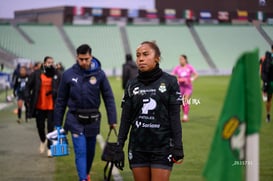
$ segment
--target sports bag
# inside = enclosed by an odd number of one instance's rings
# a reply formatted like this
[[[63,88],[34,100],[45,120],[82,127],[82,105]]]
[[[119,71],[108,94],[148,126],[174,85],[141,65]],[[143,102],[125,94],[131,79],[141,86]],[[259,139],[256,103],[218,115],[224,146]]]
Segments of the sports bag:
[[[106,139],[105,146],[103,150],[103,152],[101,158],[104,161],[110,161],[108,162],[114,161],[115,151],[116,151],[117,143],[115,142],[109,142],[109,138],[111,134],[111,133],[113,129],[116,136],[117,138],[117,133],[115,128],[110,128],[109,133],[108,131],[108,135]]]
[[[105,142],[105,146],[103,150],[101,158],[102,160],[107,162],[105,167],[104,168],[104,181],[110,181],[111,177],[111,175],[114,164],[115,155],[117,147],[117,142],[109,142],[109,140],[112,130],[114,131],[116,138],[117,136],[117,132],[115,128],[110,128],[108,135]],[[108,176],[107,173],[107,169],[109,165],[110,167],[108,171]]]

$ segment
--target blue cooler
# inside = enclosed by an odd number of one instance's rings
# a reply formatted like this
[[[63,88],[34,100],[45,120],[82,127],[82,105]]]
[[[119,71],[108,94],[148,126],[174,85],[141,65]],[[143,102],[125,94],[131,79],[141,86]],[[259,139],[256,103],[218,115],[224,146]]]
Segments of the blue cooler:
[[[57,128],[57,143],[52,145],[51,146],[50,148],[52,156],[56,157],[59,156],[65,156],[69,155],[69,147],[68,142],[66,136],[66,134],[64,133],[60,133],[60,128]]]

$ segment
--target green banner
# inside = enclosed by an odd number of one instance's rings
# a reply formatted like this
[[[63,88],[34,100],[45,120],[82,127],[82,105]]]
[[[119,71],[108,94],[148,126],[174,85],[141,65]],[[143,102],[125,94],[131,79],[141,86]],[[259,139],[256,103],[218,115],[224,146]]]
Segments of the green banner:
[[[207,162],[205,166],[203,174],[207,181],[242,181],[244,177],[244,169],[247,164],[252,164],[252,160],[245,160],[245,139],[248,134],[259,132],[261,124],[261,115],[262,109],[261,92],[259,72],[259,63],[258,50],[254,50],[256,51],[243,53],[237,61],[233,69],[226,97],[218,123]]]

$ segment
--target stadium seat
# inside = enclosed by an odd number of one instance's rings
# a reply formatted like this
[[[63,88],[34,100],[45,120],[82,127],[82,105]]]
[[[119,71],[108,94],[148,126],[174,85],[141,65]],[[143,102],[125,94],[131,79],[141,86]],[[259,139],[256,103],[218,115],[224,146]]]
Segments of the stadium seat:
[[[179,64],[179,56],[182,54],[186,54],[190,63],[198,70],[210,69],[203,57],[195,43],[186,25],[178,26],[175,25],[171,26],[158,25],[152,26],[134,26],[127,26],[126,28],[131,50],[132,53],[135,54],[136,49],[139,44],[144,41],[156,41],[156,42],[160,48],[162,56],[161,63],[161,67],[167,71],[171,71],[175,66]]]
[[[247,26],[243,25],[195,25],[195,28],[208,52],[219,70],[224,71],[231,71],[233,66],[235,62],[244,51],[249,51],[258,48],[260,52],[260,54],[264,54],[265,50],[266,50],[270,47],[263,38],[255,28],[255,27],[251,25]]]

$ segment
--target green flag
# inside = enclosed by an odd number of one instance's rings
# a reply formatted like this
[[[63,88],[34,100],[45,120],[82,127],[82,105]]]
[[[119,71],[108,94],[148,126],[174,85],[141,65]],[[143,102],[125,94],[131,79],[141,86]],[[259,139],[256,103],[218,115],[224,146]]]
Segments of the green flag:
[[[250,160],[245,160],[245,139],[248,134],[258,133],[261,125],[261,111],[262,107],[260,81],[259,75],[258,50],[254,50],[256,51],[243,53],[238,60],[233,69],[228,90],[213,140],[207,162],[205,166],[203,174],[207,181],[242,181],[244,177],[244,167],[248,164],[252,164]]]

